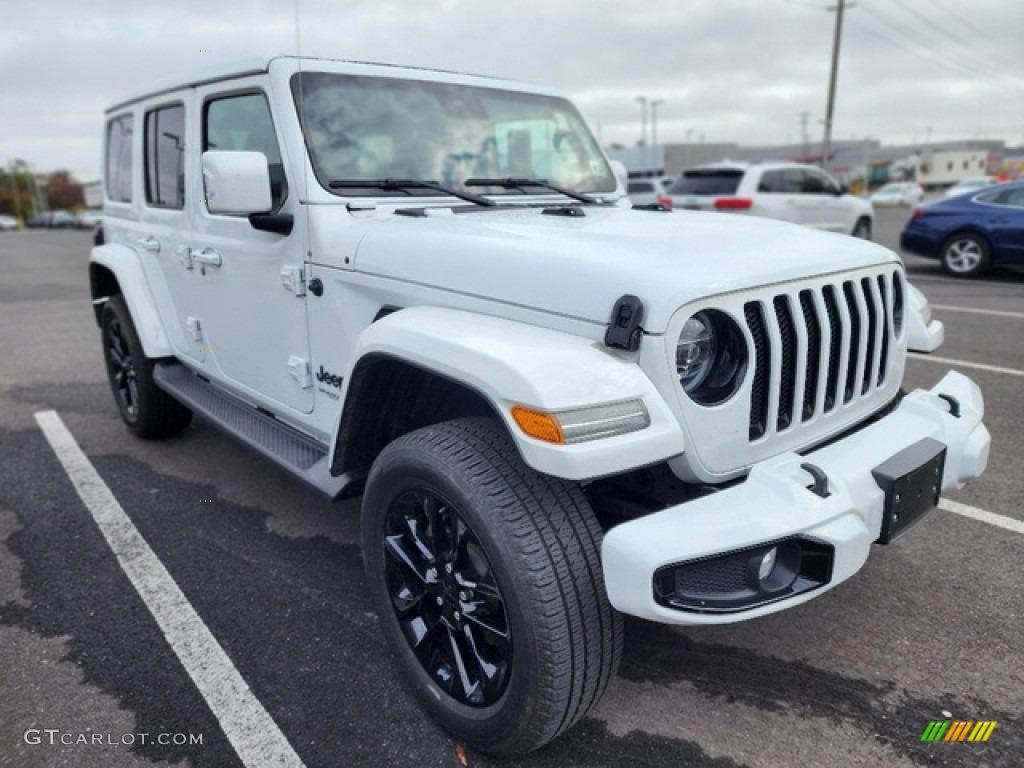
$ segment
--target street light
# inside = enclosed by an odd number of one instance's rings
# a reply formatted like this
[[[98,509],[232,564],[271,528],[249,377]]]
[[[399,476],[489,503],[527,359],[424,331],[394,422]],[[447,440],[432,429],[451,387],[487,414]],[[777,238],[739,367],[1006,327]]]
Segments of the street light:
[[[658,100],[650,101],[651,117],[651,142],[655,155],[655,163],[657,164],[659,159],[657,156],[657,110],[658,106],[664,104],[664,100]]]
[[[641,137],[640,141],[641,151],[641,165],[646,165],[647,130],[647,109],[648,99],[643,96],[638,96],[635,100],[641,103]]]

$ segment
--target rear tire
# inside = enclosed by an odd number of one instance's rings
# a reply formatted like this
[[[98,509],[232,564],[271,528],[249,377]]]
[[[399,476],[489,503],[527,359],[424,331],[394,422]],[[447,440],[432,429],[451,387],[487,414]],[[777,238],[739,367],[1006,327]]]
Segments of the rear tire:
[[[987,241],[980,236],[969,232],[960,232],[951,236],[941,245],[940,254],[942,267],[949,274],[959,277],[974,277],[988,269],[990,260],[990,247]]]
[[[192,417],[192,412],[158,387],[153,380],[153,370],[156,361],[146,357],[129,312],[122,296],[114,295],[104,304],[100,320],[104,359],[112,392],[120,414],[128,429],[141,438],[161,438],[177,434],[188,425]]]
[[[601,530],[579,486],[537,473],[524,464],[503,428],[491,419],[464,419],[427,427],[398,438],[382,451],[370,471],[362,506],[362,544],[370,598],[410,688],[433,717],[455,737],[483,751],[504,756],[521,755],[541,747],[578,721],[602,698],[621,657],[621,618],[607,602],[600,559]]]

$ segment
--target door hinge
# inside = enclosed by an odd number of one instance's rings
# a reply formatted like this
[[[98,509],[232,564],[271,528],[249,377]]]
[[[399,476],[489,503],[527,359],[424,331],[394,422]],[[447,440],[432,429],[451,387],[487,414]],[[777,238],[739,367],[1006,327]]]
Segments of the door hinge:
[[[284,265],[280,271],[280,276],[282,285],[296,296],[301,297],[305,295],[305,280],[303,267],[295,265]]]
[[[300,387],[304,389],[312,387],[312,377],[309,362],[305,359],[294,355],[288,357],[288,363],[289,375],[299,383]]]

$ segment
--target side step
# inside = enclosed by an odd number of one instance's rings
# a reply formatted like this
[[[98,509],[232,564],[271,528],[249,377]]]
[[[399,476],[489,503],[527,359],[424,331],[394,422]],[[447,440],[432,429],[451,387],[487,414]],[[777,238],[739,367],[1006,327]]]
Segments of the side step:
[[[330,474],[328,447],[221,390],[178,363],[161,363],[154,368],[153,377],[158,386],[208,421],[252,448],[284,469],[307,483],[333,501],[344,495],[346,491],[353,492],[362,478],[345,474],[335,477]]]

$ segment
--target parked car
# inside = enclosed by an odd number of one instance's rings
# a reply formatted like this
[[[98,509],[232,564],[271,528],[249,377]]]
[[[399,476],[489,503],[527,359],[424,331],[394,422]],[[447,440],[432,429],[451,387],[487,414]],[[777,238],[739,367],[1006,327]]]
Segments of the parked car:
[[[894,182],[885,185],[871,195],[870,200],[873,205],[911,206],[921,202],[925,194],[918,184],[911,182]]]
[[[627,186],[627,194],[631,202],[635,205],[653,205],[658,204],[667,207],[673,206],[671,199],[666,192],[673,182],[673,179],[655,178],[629,179]]]
[[[15,217],[4,214],[0,214],[0,231],[13,231],[19,229],[19,222]]]
[[[873,209],[870,202],[852,195],[828,173],[815,166],[787,162],[754,164],[730,162],[722,162],[684,169],[669,191],[674,208],[739,213],[783,220],[810,227],[870,239],[874,220]]]
[[[989,447],[980,389],[965,376],[951,370],[928,391],[902,389],[908,350],[934,351],[944,331],[913,291],[898,255],[877,244],[762,219],[631,208],[614,170],[575,107],[556,89],[460,74],[349,62],[277,57],[177,75],[110,107],[104,128],[104,221],[89,261],[91,300],[114,404],[128,431],[143,438],[169,437],[200,415],[332,499],[360,493],[365,598],[411,692],[454,737],[484,751],[513,756],[536,749],[588,715],[616,675],[622,647],[622,613],[666,624],[707,626],[763,617],[823,595],[859,571],[875,548],[908,531],[940,498],[983,473]],[[810,199],[842,197],[837,185]],[[908,584],[894,572],[891,589]]]
[[[77,220],[74,215],[65,210],[56,210],[41,213],[32,217],[26,222],[26,226],[30,228],[77,228]]]
[[[901,235],[900,245],[903,250],[926,257],[939,259],[944,270],[953,275],[964,277],[978,275],[990,267],[1024,265],[1024,182],[1018,181],[992,187],[976,194],[943,199],[915,208]]]
[[[990,186],[998,183],[998,180],[992,177],[984,176],[980,177],[973,177],[961,180],[952,185],[945,193],[945,197],[952,197],[970,193]]]
[[[101,209],[88,209],[79,212],[77,215],[77,224],[79,228],[86,229],[93,229],[102,222],[103,213]]]

